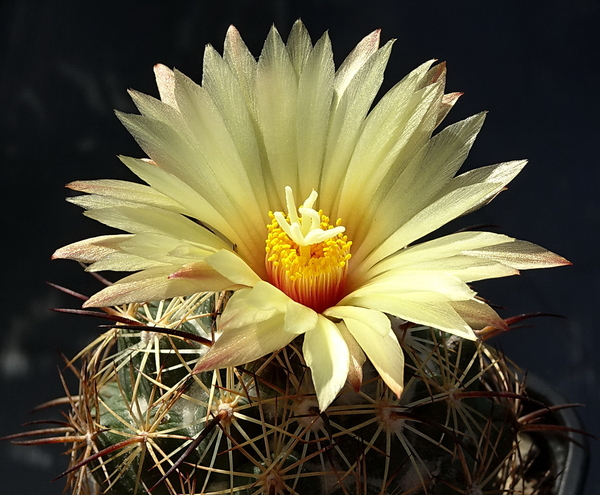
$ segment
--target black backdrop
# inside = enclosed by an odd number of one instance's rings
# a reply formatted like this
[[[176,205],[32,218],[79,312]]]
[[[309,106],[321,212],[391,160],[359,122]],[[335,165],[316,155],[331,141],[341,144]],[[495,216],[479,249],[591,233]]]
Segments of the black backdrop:
[[[2,301],[5,312],[0,333],[0,435],[19,431],[20,423],[40,417],[26,413],[32,406],[62,394],[57,369],[61,362],[59,351],[71,356],[97,333],[96,322],[48,312],[49,306],[75,306],[75,302],[44,285],[46,279],[89,294],[98,287],[72,262],[48,260],[55,247],[104,232],[100,225],[83,217],[78,208],[64,203],[64,184],[74,179],[131,178],[114,155],[141,155],[136,145],[113,115],[112,108],[134,111],[125,91],[129,87],[156,95],[151,67],[158,61],[178,68],[199,82],[203,47],[208,42],[220,49],[228,24],[235,24],[256,56],[272,22],[285,37],[293,21],[301,16],[315,40],[328,28],[339,63],[357,41],[375,28],[383,28],[382,39],[397,38],[386,75],[385,90],[420,63],[433,57],[448,62],[448,90],[466,92],[448,119],[449,123],[486,109],[490,113],[467,164],[467,168],[526,157],[531,163],[500,197],[484,209],[456,223],[453,228],[480,223],[497,223],[506,234],[536,242],[569,258],[575,265],[476,285],[482,294],[508,309],[504,315],[541,311],[563,314],[565,319],[543,318],[496,341],[520,365],[553,383],[570,401],[588,404],[580,412],[590,432],[600,435],[598,418],[600,411],[598,350],[600,341],[595,319],[600,293],[598,256],[600,220],[598,145],[598,41],[600,6],[598,0],[379,1],[332,0],[110,1],[5,1],[0,4],[0,152],[2,171]],[[61,494],[62,482],[48,483],[66,467],[66,459],[47,447],[17,447],[5,442],[0,444],[0,476],[3,494]],[[585,494],[600,494],[600,446],[592,443],[592,468]]]

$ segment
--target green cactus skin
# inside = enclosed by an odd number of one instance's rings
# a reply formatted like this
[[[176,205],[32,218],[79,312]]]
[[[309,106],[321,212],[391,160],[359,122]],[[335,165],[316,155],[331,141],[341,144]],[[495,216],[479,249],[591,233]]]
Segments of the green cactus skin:
[[[69,429],[64,441],[71,442],[71,468],[65,473],[71,492],[76,495],[103,493],[119,495],[157,495],[282,494],[375,495],[424,493],[436,495],[519,492],[525,472],[518,467],[518,422],[524,392],[511,367],[501,355],[482,342],[464,340],[433,329],[392,322],[406,355],[404,392],[399,399],[392,394],[369,363],[365,363],[362,388],[357,392],[346,386],[328,409],[320,414],[309,371],[302,358],[300,338],[281,351],[244,366],[193,374],[194,363],[206,352],[227,294],[193,296],[150,304],[103,309],[119,323],[99,337],[70,363],[80,379],[80,393],[70,396]]]

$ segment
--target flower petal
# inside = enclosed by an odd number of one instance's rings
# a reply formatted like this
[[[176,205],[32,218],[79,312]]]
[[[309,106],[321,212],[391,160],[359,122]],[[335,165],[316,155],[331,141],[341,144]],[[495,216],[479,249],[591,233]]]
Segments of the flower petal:
[[[444,301],[469,300],[475,296],[475,292],[456,276],[442,271],[421,271],[414,269],[405,269],[397,272],[393,270],[377,277],[353,291],[341,301],[340,305],[348,304],[357,297],[366,296],[388,295],[395,296],[403,300],[422,301],[429,301],[433,302]]]
[[[286,46],[290,59],[298,77],[301,75],[313,48],[310,36],[302,21],[298,20],[294,22],[294,23],[287,39]]]
[[[348,330],[345,323],[341,322],[336,324],[348,347],[350,357],[347,381],[356,393],[359,393],[362,385],[363,377],[363,366],[367,356],[365,354],[356,340]]]
[[[350,357],[347,345],[337,326],[331,320],[319,315],[316,328],[306,333],[303,346],[303,352],[306,363],[310,368],[320,410],[324,411],[336,397],[338,393],[344,385],[348,376]]]
[[[339,98],[343,94],[350,83],[355,76],[373,54],[377,52],[379,48],[381,30],[377,29],[362,39],[347,57],[341,65],[336,73],[335,82],[335,91]]]
[[[492,308],[482,301],[478,299],[474,299],[467,301],[454,301],[450,303],[453,308],[469,325],[472,329],[481,329],[488,326],[508,331],[508,326],[506,323]]]
[[[274,286],[264,281],[259,281],[252,288],[238,291],[231,297],[220,319],[220,328],[225,330],[233,327],[250,325],[273,317],[278,314],[284,315],[281,325],[280,331],[298,335],[314,328],[317,324],[317,313],[311,309],[294,301]]]
[[[237,238],[237,234],[228,221],[224,219],[210,203],[187,183],[148,160],[137,159],[123,156],[119,156],[120,160],[135,174],[147,183],[154,189],[160,192],[179,203],[183,209],[182,213],[197,219],[218,232],[235,243]]]
[[[137,205],[139,206],[118,206],[86,210],[85,215],[111,227],[134,233],[147,234],[158,234],[190,242],[203,249],[206,255],[221,249],[226,249],[230,247],[224,240],[191,220],[181,215],[151,206]]]
[[[198,150],[190,141],[189,136],[185,136],[186,123],[182,120],[176,124],[163,122],[146,116],[118,114],[117,115],[149,157],[159,166],[188,184],[210,203],[215,210],[228,222],[237,235],[231,242],[236,243],[241,251],[255,257],[263,243],[262,232],[267,221],[267,212],[264,212],[264,217],[249,217],[243,206],[243,198],[236,198],[236,202],[231,200],[229,185],[230,176],[225,182],[219,174],[215,174],[213,169]]]
[[[483,247],[479,249],[464,251],[464,254],[476,257],[498,261],[518,270],[540,268],[546,268],[571,264],[569,261],[562,257],[530,242],[517,240],[514,243]]]
[[[257,113],[268,158],[268,164],[274,183],[275,191],[279,196],[281,204],[285,204],[284,187],[289,186],[296,190],[298,183],[296,128],[297,116],[297,100],[298,84],[297,77],[288,52],[277,30],[272,27],[262,50],[257,67],[255,88]]]
[[[99,260],[112,253],[118,252],[118,246],[120,241],[133,237],[132,235],[119,234],[115,235],[107,235],[99,236],[87,239],[70,244],[59,249],[54,252],[51,259],[69,259],[79,261],[83,263],[91,263]]]
[[[260,277],[236,254],[226,249],[222,249],[208,257],[204,260],[219,273],[233,282],[240,285],[253,286],[261,281]]]
[[[404,369],[404,356],[396,336],[392,330],[389,318],[379,311],[356,307],[346,306],[338,306],[325,311],[327,315],[343,319],[349,331],[361,347],[382,378],[394,393],[399,397],[403,391]]]
[[[372,277],[392,269],[398,269],[404,267],[413,267],[424,262],[446,259],[463,253],[470,250],[474,250],[495,245],[514,242],[514,239],[505,235],[487,232],[473,231],[455,233],[412,246],[411,246],[389,257],[373,266],[368,272],[368,276]]]
[[[335,69],[330,41],[326,32],[322,38],[318,41],[306,61],[298,83],[297,116],[297,148],[302,151],[298,156],[299,183],[298,198],[306,198],[320,184],[323,161],[326,148],[331,106],[333,97],[333,84]]]
[[[284,317],[283,313],[277,313],[273,317],[251,324],[235,328],[225,328],[211,348],[198,362],[193,372],[198,373],[214,369],[236,366],[249,363],[279,349],[283,348],[295,338],[294,334],[282,331]]]
[[[257,122],[254,104],[249,105],[250,96],[246,95],[240,81],[234,73],[231,66],[211,46],[207,46],[204,53],[204,62],[202,86],[210,96],[218,110],[232,140],[232,144],[243,162],[253,193],[262,212],[270,210],[268,200],[271,196],[267,190],[267,184],[271,190],[274,185],[265,178],[263,163],[266,159],[259,144],[260,136],[256,131]],[[256,68],[256,61],[252,60],[252,75]],[[255,101],[253,93],[251,100]]]
[[[180,267],[169,266],[153,268],[130,275],[107,287],[94,295],[84,303],[83,307],[106,307],[135,302],[158,301],[205,291],[214,292],[239,288],[205,264],[201,271],[197,265],[197,274],[201,274],[201,278],[169,278],[170,274]]]
[[[123,201],[129,203],[138,203],[165,209],[179,213],[183,210],[180,204],[151,187],[126,181],[103,179],[104,180],[76,181],[69,183],[66,187],[75,191],[98,195],[107,199],[106,204],[114,207],[114,202],[109,201],[114,199]],[[89,197],[89,196],[77,197],[81,199]],[[68,198],[73,200],[78,198]]]
[[[336,211],[335,204],[338,194],[339,186],[343,181],[344,175],[356,144],[357,138],[362,128],[364,120],[383,81],[383,74],[391,51],[392,41],[371,55],[352,77],[341,96],[336,92],[334,98],[334,109],[330,117],[327,149],[324,160],[322,180],[319,188],[320,198],[320,207],[325,211],[332,212]],[[336,73],[336,84],[338,78]]]
[[[238,212],[243,218],[260,219],[265,213],[260,208],[266,204],[264,195],[259,197],[258,193],[264,194],[264,189],[258,188],[254,189],[245,164],[238,152],[235,143],[221,114],[219,109],[206,89],[198,85],[178,71],[175,71],[176,95],[181,112],[181,117],[188,127],[193,148],[197,155],[201,155],[207,171],[223,189],[232,203],[237,207]],[[254,194],[247,193],[252,190]]]
[[[476,336],[471,328],[457,312],[453,307],[454,301],[435,301],[436,294],[432,293],[430,298],[426,292],[420,300],[405,298],[401,295],[389,294],[373,294],[343,299],[342,304],[362,307],[376,310],[399,317],[405,320],[424,325],[434,327],[470,340],[475,340]]]
[[[284,313],[287,300],[270,299],[271,304],[264,304],[260,306],[255,303],[253,299],[257,299],[255,291],[258,287],[252,288],[244,288],[235,292],[228,301],[222,314],[219,318],[218,325],[221,330],[231,329],[245,327],[251,325],[273,318],[275,315]]]
[[[254,83],[256,74],[257,62],[253,55],[250,52],[241,37],[239,32],[234,26],[230,26],[226,34],[223,57],[230,67],[238,82],[246,99],[248,108],[255,109],[255,104]]]
[[[314,330],[318,323],[317,313],[295,302],[273,286],[265,282],[259,282],[255,287],[238,291],[232,296],[219,320],[219,326],[221,333],[216,342],[195,368],[195,372],[243,364],[257,359],[269,353],[279,350],[301,333]]]
[[[172,70],[162,64],[155,64],[154,69],[155,77],[161,101],[174,108],[177,108],[177,104],[174,93],[175,83],[174,74]]]
[[[422,84],[433,61],[429,61],[413,71],[381,98],[378,103],[365,119],[363,128],[359,136],[343,181],[339,207],[336,216],[344,219],[345,225],[352,233],[359,226],[364,215],[355,214],[359,211],[365,214],[374,206],[370,203],[376,199],[375,192],[394,181],[388,175],[391,169],[394,175],[398,175],[415,154],[428,140],[434,128],[437,107],[443,93],[442,83],[424,89]]]
[[[366,245],[359,247],[362,251],[355,254],[353,261],[355,265],[359,262],[361,269],[367,269],[379,261],[456,218],[478,207],[498,194],[510,180],[514,178],[525,165],[525,161],[500,164],[468,172],[450,181],[429,206],[424,208],[404,224],[378,247],[364,258],[370,248]]]

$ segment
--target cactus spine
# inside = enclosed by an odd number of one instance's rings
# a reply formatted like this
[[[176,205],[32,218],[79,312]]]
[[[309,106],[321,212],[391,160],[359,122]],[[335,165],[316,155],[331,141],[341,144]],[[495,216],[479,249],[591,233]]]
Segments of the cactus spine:
[[[202,294],[142,305],[132,304],[98,311],[98,315],[116,322],[69,363],[80,379],[79,392],[68,396],[68,426],[59,440],[70,444],[70,467],[65,473],[73,495],[104,494],[243,494],[474,494],[503,490],[514,493],[540,488],[525,479],[527,466],[518,447],[523,388],[503,356],[481,341],[472,342],[429,328],[393,323],[406,355],[406,386],[400,400],[391,393],[374,370],[366,367],[361,391],[344,388],[331,406],[320,414],[310,377],[297,341],[276,353],[241,367],[191,374],[195,363],[212,343],[216,319],[227,299],[227,294]]]

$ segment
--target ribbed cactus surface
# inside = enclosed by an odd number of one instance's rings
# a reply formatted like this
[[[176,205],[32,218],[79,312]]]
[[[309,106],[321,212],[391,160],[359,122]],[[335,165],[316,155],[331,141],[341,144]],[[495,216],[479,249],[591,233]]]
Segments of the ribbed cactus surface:
[[[524,487],[525,463],[515,461],[524,454],[517,449],[522,388],[504,358],[483,342],[467,341],[433,329],[394,322],[395,330],[406,354],[405,389],[400,399],[393,395],[373,369],[365,365],[362,388],[356,392],[347,385],[328,409],[320,413],[299,340],[274,354],[243,366],[193,374],[194,363],[208,350],[215,337],[216,319],[227,299],[226,292],[219,295],[198,295],[149,304],[107,308],[97,314],[116,322],[69,363],[81,381],[78,393],[70,395],[69,427],[63,441],[70,443],[71,466],[67,474],[72,493],[147,494],[300,494],[472,494],[506,490],[517,492]]]

